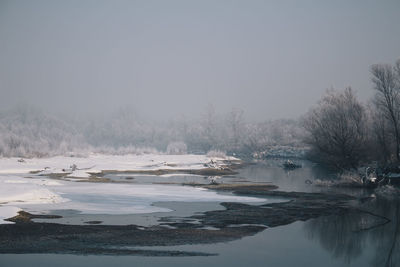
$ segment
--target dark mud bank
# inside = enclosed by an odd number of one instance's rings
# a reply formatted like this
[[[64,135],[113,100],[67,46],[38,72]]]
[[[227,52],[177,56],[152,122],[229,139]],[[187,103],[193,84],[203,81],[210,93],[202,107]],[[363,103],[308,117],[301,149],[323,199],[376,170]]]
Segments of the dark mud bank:
[[[227,186],[221,187],[215,186],[212,190],[228,190],[240,195],[252,196],[288,198],[286,202],[258,205],[250,205],[239,203],[222,203],[226,210],[210,211],[188,217],[164,217],[159,226],[141,227],[134,225],[119,226],[115,225],[67,225],[51,223],[42,223],[32,222],[29,218],[36,218],[25,213],[10,219],[16,223],[0,225],[0,253],[56,253],[79,254],[128,255],[155,256],[209,256],[214,255],[197,252],[158,250],[140,250],[140,246],[165,246],[195,244],[206,244],[230,241],[253,235],[269,227],[275,227],[292,223],[299,220],[303,221],[322,216],[336,215],[351,212],[359,212],[352,208],[350,203],[355,198],[345,195],[271,191],[267,186]]]

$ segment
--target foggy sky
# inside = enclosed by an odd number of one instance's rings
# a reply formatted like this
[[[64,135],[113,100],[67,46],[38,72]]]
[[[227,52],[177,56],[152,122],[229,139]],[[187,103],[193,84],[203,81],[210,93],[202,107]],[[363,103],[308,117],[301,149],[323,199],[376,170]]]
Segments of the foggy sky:
[[[328,87],[341,88],[352,86],[364,101],[372,95],[369,68],[374,63],[392,63],[400,57],[400,1],[296,1],[226,1],[208,0],[191,1],[185,0],[151,1],[10,1],[0,0],[0,108],[7,108],[19,104],[32,104],[50,110],[80,113],[100,113],[129,105],[139,112],[155,117],[173,117],[183,114],[188,115],[202,113],[208,104],[213,104],[218,112],[225,112],[234,107],[243,108],[247,118],[259,120],[298,116],[306,112],[321,96]]]

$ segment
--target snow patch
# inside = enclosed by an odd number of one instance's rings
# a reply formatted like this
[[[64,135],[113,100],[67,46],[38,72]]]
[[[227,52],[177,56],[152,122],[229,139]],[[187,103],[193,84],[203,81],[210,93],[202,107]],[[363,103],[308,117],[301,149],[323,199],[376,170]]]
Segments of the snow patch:
[[[5,176],[7,177],[0,177],[0,203],[4,205],[8,205],[12,204],[21,203],[37,204],[46,203],[53,203],[64,202],[65,200],[58,195],[46,187],[51,186],[60,186],[59,182],[47,180],[39,180]]]
[[[5,219],[11,218],[17,215],[20,210],[21,212],[21,209],[16,207],[10,206],[0,206],[0,224],[9,224],[13,222],[5,221]]]
[[[44,176],[52,174],[64,174],[69,177],[85,178],[90,177],[90,173],[98,173],[104,170],[133,171],[152,171],[162,169],[167,169],[171,170],[178,169],[201,169],[207,167],[211,163],[217,168],[225,165],[224,160],[238,160],[233,157],[220,158],[216,157],[211,158],[204,155],[160,155],[156,154],[134,155],[116,155],[90,154],[89,156],[80,158],[76,157],[56,156],[58,157],[25,159],[24,162],[19,162],[17,158],[0,158],[0,174],[20,174],[33,173]]]

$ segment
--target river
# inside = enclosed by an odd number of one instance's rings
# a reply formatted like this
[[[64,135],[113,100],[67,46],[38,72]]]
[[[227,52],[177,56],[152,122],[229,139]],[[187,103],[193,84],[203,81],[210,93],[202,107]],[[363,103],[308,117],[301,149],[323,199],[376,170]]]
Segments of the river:
[[[398,198],[389,198],[376,195],[374,191],[359,189],[347,190],[316,187],[308,184],[305,180],[327,179],[333,175],[308,162],[302,162],[303,167],[292,171],[286,171],[280,167],[280,161],[267,161],[247,166],[239,171],[238,175],[229,177],[219,178],[221,182],[243,182],[270,183],[278,185],[282,191],[298,191],[311,192],[328,191],[343,192],[359,197],[360,207],[369,213],[351,213],[338,216],[321,217],[303,222],[299,221],[291,224],[267,229],[252,236],[247,236],[241,239],[228,242],[204,245],[191,245],[160,247],[141,247],[136,249],[167,250],[191,251],[217,254],[214,256],[158,257],[134,256],[110,256],[47,254],[0,254],[0,266],[4,267],[13,266],[83,266],[87,267],[116,266],[290,266],[400,266],[400,202]],[[384,222],[373,214],[388,218],[391,222]],[[189,179],[206,179],[192,177]],[[179,179],[172,176],[171,180]]]

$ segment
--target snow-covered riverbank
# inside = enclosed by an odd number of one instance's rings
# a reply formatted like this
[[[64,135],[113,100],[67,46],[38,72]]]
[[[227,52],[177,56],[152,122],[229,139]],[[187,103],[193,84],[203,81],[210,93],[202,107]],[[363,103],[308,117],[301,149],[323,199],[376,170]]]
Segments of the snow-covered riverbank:
[[[117,156],[94,154],[86,158],[68,157],[59,157],[34,159],[0,158],[0,223],[4,223],[3,219],[9,218],[16,215],[18,211],[23,210],[34,213],[45,214],[54,210],[75,210],[87,214],[127,214],[161,212],[168,212],[168,209],[154,206],[155,202],[181,201],[188,202],[255,202],[266,201],[257,198],[222,195],[215,192],[199,188],[168,185],[151,185],[120,183],[101,183],[77,182],[50,178],[51,174],[62,173],[68,174],[68,177],[87,177],[92,173],[98,173],[106,170],[125,171],[145,171],[166,169],[177,170],[187,169],[220,168],[226,165],[226,160],[238,160],[234,158],[210,158],[204,155],[139,155]]]
[[[0,174],[23,174],[32,173],[44,175],[57,174],[64,174],[70,177],[79,177],[83,178],[88,177],[92,174],[104,171],[145,171],[168,170],[197,170],[207,168],[222,168],[227,165],[226,161],[238,161],[238,159],[233,157],[217,158],[219,157],[209,157],[206,155],[172,155],[154,154],[132,155],[114,155],[92,154],[87,157],[71,157],[61,156],[46,158],[18,159],[19,158],[0,158]]]

